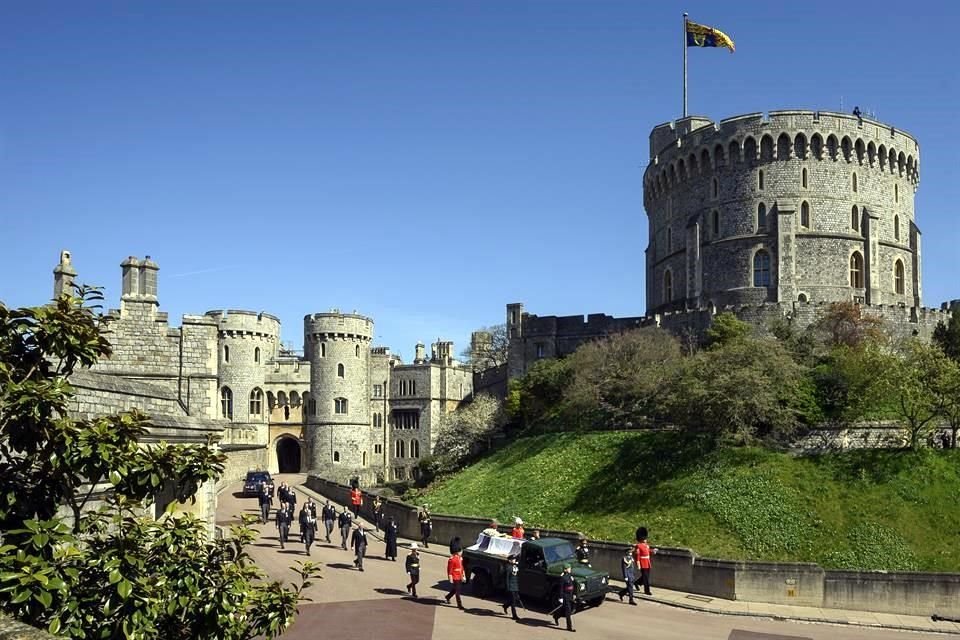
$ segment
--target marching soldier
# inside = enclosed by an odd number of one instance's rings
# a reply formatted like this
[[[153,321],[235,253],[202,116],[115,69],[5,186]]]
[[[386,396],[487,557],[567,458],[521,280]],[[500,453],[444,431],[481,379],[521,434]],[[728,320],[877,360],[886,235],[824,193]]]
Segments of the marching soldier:
[[[561,578],[560,585],[559,606],[553,610],[553,617],[555,625],[559,626],[559,616],[564,616],[566,620],[566,630],[574,632],[571,618],[573,611],[576,589],[576,585],[571,572],[571,564],[565,564]]]
[[[640,576],[635,580],[634,585],[636,587],[643,585],[645,595],[652,595],[650,588],[651,555],[656,553],[657,550],[650,547],[647,540],[648,532],[647,528],[640,526],[636,532],[636,538],[637,542],[634,548],[634,557],[636,564],[640,571]]]
[[[347,550],[347,542],[350,537],[350,531],[352,527],[352,514],[344,507],[338,518],[338,526],[339,526],[342,539],[341,545],[342,549]]]
[[[458,552],[451,555],[447,564],[447,571],[448,579],[451,585],[451,591],[444,597],[448,605],[452,598],[456,596],[457,605],[458,609],[464,610],[461,599],[461,585],[467,579],[463,568],[461,552]]]
[[[587,544],[586,536],[580,534],[578,545],[575,551],[578,562],[582,565],[590,567],[590,553]]]
[[[351,545],[354,549],[355,555],[354,565],[362,572],[364,571],[363,562],[368,543],[368,540],[362,524],[358,522],[357,526],[353,533],[351,541]]]
[[[279,538],[281,549],[285,548],[285,544],[288,538],[290,528],[293,518],[292,514],[287,503],[282,503],[276,514],[276,524],[279,534]]]
[[[412,594],[413,598],[418,598],[416,587],[419,581],[420,571],[420,562],[417,542],[410,543],[410,552],[406,558],[405,563],[405,568],[410,580],[406,587],[408,593]]]
[[[354,517],[359,518],[359,514],[362,503],[362,495],[361,491],[357,485],[351,489],[350,495],[351,505],[354,515]]]
[[[620,590],[618,595],[621,603],[625,595],[629,595],[629,604],[636,606],[636,602],[634,598],[634,583],[636,579],[635,569],[636,565],[633,555],[634,547],[627,547],[621,561],[621,570],[625,583],[625,588]]]
[[[424,548],[429,548],[429,539],[432,533],[432,523],[427,505],[424,505],[422,510],[418,516],[422,541]]]
[[[517,555],[512,555],[508,557],[509,565],[506,574],[506,587],[508,594],[508,598],[502,606],[505,616],[509,607],[511,609],[512,617],[515,621],[519,621],[516,609],[517,605],[523,606],[519,596],[519,584],[518,575],[519,571]]]

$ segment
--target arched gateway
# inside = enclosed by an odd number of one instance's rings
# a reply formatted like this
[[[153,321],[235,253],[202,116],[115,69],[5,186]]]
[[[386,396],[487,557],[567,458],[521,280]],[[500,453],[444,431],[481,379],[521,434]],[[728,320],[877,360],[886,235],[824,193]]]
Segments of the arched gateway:
[[[281,437],[276,444],[276,451],[279,473],[299,473],[301,470],[301,449],[300,444],[294,437]]]

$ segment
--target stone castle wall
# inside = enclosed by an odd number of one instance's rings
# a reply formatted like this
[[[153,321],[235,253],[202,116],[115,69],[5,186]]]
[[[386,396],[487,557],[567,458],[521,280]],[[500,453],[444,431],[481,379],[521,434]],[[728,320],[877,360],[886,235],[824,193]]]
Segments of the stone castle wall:
[[[686,307],[739,305],[769,302],[860,300],[869,304],[921,305],[920,234],[915,222],[914,191],[919,182],[919,146],[914,138],[890,126],[844,114],[803,111],[781,111],[735,117],[716,123],[697,117],[657,126],[651,134],[651,160],[644,177],[644,201],[649,221],[649,244],[647,250],[647,313]],[[765,252],[769,259],[768,277],[755,278],[756,253]],[[851,261],[855,252],[863,262],[858,280],[851,275]]]

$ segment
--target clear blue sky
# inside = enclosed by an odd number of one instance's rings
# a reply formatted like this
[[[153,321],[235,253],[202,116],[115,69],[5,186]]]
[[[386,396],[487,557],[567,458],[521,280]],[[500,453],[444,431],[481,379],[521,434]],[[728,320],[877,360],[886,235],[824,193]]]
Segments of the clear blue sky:
[[[416,340],[453,339],[459,352],[473,328],[503,321],[505,303],[522,300],[532,313],[641,315],[645,311],[643,254],[648,240],[641,185],[651,127],[680,115],[681,14],[726,31],[737,43],[735,55],[721,49],[690,50],[690,112],[715,118],[785,108],[846,109],[857,104],[920,139],[921,179],[916,205],[923,241],[925,305],[960,297],[956,265],[960,179],[958,156],[957,5],[945,2],[643,2],[638,0],[201,2],[59,2],[3,0],[0,11],[0,300],[11,306],[43,303],[50,295],[53,269],[61,248],[70,248],[82,282],[106,286],[110,306],[118,305],[119,264],[126,255],[151,255],[160,265],[160,301],[172,318],[217,308],[263,309],[282,318],[285,340],[301,346],[303,315],[333,308],[372,315],[379,342],[410,358]]]

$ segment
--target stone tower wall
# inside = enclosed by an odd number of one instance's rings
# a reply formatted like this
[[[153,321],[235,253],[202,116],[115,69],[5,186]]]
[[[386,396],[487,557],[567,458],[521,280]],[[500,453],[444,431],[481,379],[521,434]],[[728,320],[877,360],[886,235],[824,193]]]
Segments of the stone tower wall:
[[[325,478],[346,481],[357,476],[362,484],[372,484],[374,479],[373,464],[373,435],[371,423],[370,389],[370,350],[373,336],[374,324],[372,319],[360,315],[333,312],[308,315],[304,320],[305,352],[309,354],[311,378],[310,391],[311,400],[306,419],[307,467]],[[347,413],[338,413],[336,409],[337,399],[346,399]],[[343,365],[343,376],[338,372]]]
[[[674,309],[797,301],[825,302],[858,300],[870,304],[921,306],[920,234],[915,222],[914,193],[919,181],[919,146],[913,137],[891,126],[845,114],[805,111],[782,111],[740,116],[714,123],[698,117],[658,126],[651,132],[651,158],[644,177],[644,199],[649,222],[649,245],[647,251],[647,313]],[[761,249],[770,255],[770,286],[754,286],[754,255]],[[863,287],[851,287],[851,257],[857,251],[863,259]],[[902,293],[896,293],[895,275],[897,260],[903,268]],[[758,207],[766,207],[766,225],[759,225]],[[853,228],[853,206],[857,206],[857,228]]]

